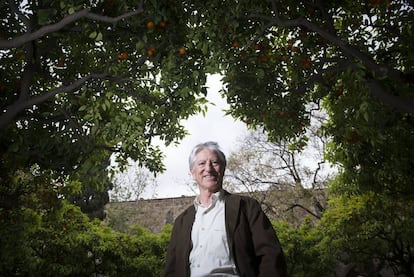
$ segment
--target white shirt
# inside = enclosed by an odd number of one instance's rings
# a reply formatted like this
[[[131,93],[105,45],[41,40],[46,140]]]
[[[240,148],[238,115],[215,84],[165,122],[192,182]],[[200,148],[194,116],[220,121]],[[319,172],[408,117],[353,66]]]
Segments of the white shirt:
[[[196,213],[192,229],[191,237],[193,246],[189,257],[191,277],[196,277],[219,276],[223,277],[238,276],[236,271],[234,262],[230,256],[225,225],[225,203],[221,196],[222,192],[220,191],[212,195],[210,206],[205,207],[200,204],[197,197],[194,202]]]

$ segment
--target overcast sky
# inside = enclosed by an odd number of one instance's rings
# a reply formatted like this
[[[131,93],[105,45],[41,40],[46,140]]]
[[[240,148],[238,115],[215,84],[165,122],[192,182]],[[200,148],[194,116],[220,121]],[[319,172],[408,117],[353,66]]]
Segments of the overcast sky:
[[[154,189],[150,188],[141,196],[144,198],[152,198],[154,195],[156,198],[177,197],[184,195],[194,195],[188,184],[191,183],[188,164],[188,157],[192,149],[196,144],[207,141],[214,141],[218,142],[226,156],[236,149],[237,144],[237,140],[244,136],[247,131],[246,125],[242,121],[237,121],[230,116],[226,116],[223,110],[228,108],[226,101],[222,98],[218,92],[222,86],[219,75],[212,75],[207,80],[208,91],[207,98],[216,105],[209,105],[205,118],[201,115],[194,116],[185,121],[184,125],[190,134],[184,138],[178,146],[171,146],[163,150],[166,156],[165,162],[166,172],[158,177],[158,186]]]

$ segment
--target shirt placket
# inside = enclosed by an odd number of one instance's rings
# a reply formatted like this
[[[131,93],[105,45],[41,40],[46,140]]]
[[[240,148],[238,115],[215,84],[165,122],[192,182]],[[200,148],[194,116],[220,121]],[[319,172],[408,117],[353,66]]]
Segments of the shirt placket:
[[[196,235],[197,233],[196,250],[196,257],[199,257],[201,251],[202,252],[203,250],[204,245],[205,247],[205,242],[206,238],[205,237],[205,233],[204,233],[206,229],[205,224],[205,217],[207,209],[203,207],[199,207],[197,208],[201,209],[197,215],[197,222],[195,226],[193,226],[197,228]],[[197,263],[193,266],[200,269],[200,261],[201,260],[197,259]]]

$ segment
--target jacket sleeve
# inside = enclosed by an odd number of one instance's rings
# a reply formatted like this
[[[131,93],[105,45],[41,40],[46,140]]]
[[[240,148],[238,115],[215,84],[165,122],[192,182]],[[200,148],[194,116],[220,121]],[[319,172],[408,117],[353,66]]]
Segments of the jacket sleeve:
[[[166,277],[171,276],[169,277],[177,276],[176,273],[176,253],[177,239],[178,229],[177,221],[175,221],[172,232],[166,255],[166,264],[164,273],[164,277]]]
[[[271,223],[267,216],[266,216],[259,203],[255,200],[249,198],[246,202],[246,210],[245,210],[249,224],[255,254],[258,264],[259,276],[268,277],[266,276],[287,277],[287,270],[284,255],[279,241]]]

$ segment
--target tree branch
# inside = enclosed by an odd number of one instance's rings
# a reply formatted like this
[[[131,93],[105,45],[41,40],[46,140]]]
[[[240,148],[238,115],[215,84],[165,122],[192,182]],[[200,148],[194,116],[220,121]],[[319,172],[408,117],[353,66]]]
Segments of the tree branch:
[[[272,17],[268,16],[256,15],[252,14],[249,18],[255,18],[264,19],[270,21],[266,28],[270,28],[271,26],[294,27],[303,26],[319,34],[323,38],[337,46],[346,54],[354,57],[358,59],[369,69],[377,73],[378,77],[383,77],[387,76],[393,79],[398,81],[402,81],[401,72],[392,68],[378,64],[370,58],[335,35],[326,30],[326,29],[319,26],[302,17],[290,20],[281,20],[278,15]]]
[[[60,93],[73,91],[77,89],[90,80],[107,77],[109,75],[108,70],[109,66],[107,65],[105,69],[102,73],[92,73],[77,80],[66,86],[55,89],[48,92],[28,99],[24,99],[16,102],[12,104],[5,108],[3,113],[0,117],[0,129],[5,128],[13,119],[16,115],[25,109],[32,106],[37,105],[56,95]]]
[[[321,37],[335,45],[341,49],[346,56],[353,57],[361,62],[368,70],[372,71],[376,78],[382,78],[387,77],[398,82],[405,83],[406,81],[402,72],[393,68],[383,65],[378,64],[368,56],[351,45],[344,41],[335,34],[324,28],[317,25],[302,17],[290,20],[282,20],[277,13],[273,16],[266,16],[258,14],[250,14],[247,18],[265,20],[269,22],[264,29],[274,26],[288,27],[296,27],[303,26],[319,34]],[[414,113],[414,106],[412,102],[392,95],[385,92],[377,81],[372,80],[368,82],[371,89],[371,93],[376,96],[387,104],[388,104],[402,112]]]
[[[403,112],[408,112],[414,114],[414,99],[403,99],[402,97],[396,96],[393,95],[384,91],[382,87],[377,80],[373,79],[368,79],[367,82],[373,95],[380,99],[382,102],[387,104],[397,109],[398,111]]]
[[[117,17],[112,17],[104,16],[93,13],[91,13],[89,8],[87,8],[66,16],[63,19],[56,23],[41,27],[41,28],[35,31],[30,33],[26,33],[22,35],[9,40],[4,40],[0,41],[0,49],[7,49],[21,46],[26,43],[40,38],[50,33],[58,31],[63,28],[67,25],[77,21],[83,18],[87,18],[93,20],[109,23],[115,23],[126,18],[131,17],[138,14],[143,12],[142,6],[136,10],[123,14]]]
[[[315,217],[315,218],[320,219],[321,219],[321,217],[314,213],[312,211],[305,207],[300,204],[295,204],[291,205],[288,209],[287,207],[286,211],[292,210],[296,207],[298,207],[304,210],[308,213]]]
[[[80,19],[86,16],[90,11],[89,9],[84,9],[74,13],[65,17],[60,21],[54,24],[49,25],[42,27],[36,31],[31,33],[26,33],[22,35],[12,39],[8,40],[0,41],[0,49],[6,49],[20,46],[30,41],[38,39],[44,36],[49,33],[58,31],[67,25]]]

